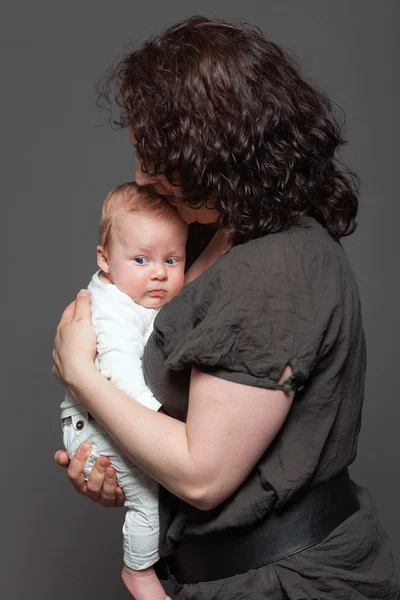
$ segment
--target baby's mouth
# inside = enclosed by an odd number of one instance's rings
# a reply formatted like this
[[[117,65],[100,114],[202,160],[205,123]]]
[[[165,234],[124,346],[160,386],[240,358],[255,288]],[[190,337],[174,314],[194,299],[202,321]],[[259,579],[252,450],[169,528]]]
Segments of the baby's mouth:
[[[152,297],[162,297],[166,294],[166,290],[160,289],[156,289],[148,292],[148,294]]]

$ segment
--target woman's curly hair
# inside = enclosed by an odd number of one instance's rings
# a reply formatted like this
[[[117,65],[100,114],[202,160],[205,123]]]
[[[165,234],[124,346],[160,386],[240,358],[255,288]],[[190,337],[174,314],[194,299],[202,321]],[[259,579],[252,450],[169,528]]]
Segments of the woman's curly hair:
[[[296,213],[306,213],[320,222],[335,240],[354,232],[358,205],[357,192],[358,178],[347,169],[340,170],[334,154],[344,142],[329,99],[305,80],[292,60],[279,46],[265,39],[258,29],[198,16],[180,22],[121,59],[103,79],[99,88],[99,103],[116,101],[121,110],[118,125],[131,129],[144,172],[154,176],[162,174],[170,183],[181,186],[184,203],[192,207],[212,201],[221,215],[221,224],[228,229],[233,243],[238,244],[265,234],[285,230],[290,226]]]

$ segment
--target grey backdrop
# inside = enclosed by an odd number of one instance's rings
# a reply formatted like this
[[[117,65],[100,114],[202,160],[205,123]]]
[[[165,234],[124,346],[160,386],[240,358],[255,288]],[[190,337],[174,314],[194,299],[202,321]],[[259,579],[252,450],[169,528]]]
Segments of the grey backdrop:
[[[62,310],[94,270],[99,207],[106,193],[118,183],[133,178],[134,156],[126,135],[110,130],[95,109],[94,82],[103,68],[126,46],[183,17],[198,13],[258,24],[268,36],[297,54],[309,75],[342,106],[347,116],[346,135],[351,141],[344,153],[345,160],[360,173],[363,183],[359,230],[345,244],[357,275],[361,291],[369,354],[369,364],[363,424],[357,460],[351,470],[354,478],[373,492],[382,521],[392,540],[398,568],[400,563],[398,460],[399,456],[398,429],[400,413],[398,367],[399,345],[399,211],[398,194],[399,80],[398,76],[400,3],[396,0],[308,0],[230,1],[220,0],[152,2],[91,0],[63,2],[51,0],[3,2],[0,16],[2,62],[1,124],[2,159],[1,200],[2,360],[2,459],[1,596],[7,600],[28,598],[44,600],[122,599],[130,597],[120,581],[122,511],[107,511],[74,494],[63,471],[55,466],[51,457],[61,442],[58,407],[64,392],[51,375],[51,347],[55,327]]]

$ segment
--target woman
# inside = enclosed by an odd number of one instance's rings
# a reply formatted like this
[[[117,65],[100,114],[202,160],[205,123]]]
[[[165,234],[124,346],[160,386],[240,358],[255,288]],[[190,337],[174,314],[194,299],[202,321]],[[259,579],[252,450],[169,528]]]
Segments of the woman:
[[[195,257],[182,292],[160,311],[142,361],[148,385],[164,407],[166,414],[154,413],[128,398],[100,375],[93,363],[97,343],[90,322],[90,300],[83,291],[65,311],[56,334],[53,370],[138,465],[161,484],[161,553],[164,567],[176,585],[177,599],[302,598],[398,598],[390,548],[368,493],[351,482],[346,468],[355,458],[363,395],[365,364],[365,347],[357,287],[339,239],[355,230],[357,199],[353,178],[337,169],[333,155],[343,142],[328,99],[307,83],[283,51],[255,30],[197,16],[176,25],[123,59],[107,84],[117,83],[123,126],[127,126],[138,156],[136,178],[139,185],[150,183],[173,204],[183,220],[192,224],[188,251]],[[82,470],[86,455],[82,450],[69,464],[69,476],[78,491],[105,505],[120,505],[124,500],[105,459],[85,483]],[[58,452],[55,459],[64,466],[69,463],[64,453]]]

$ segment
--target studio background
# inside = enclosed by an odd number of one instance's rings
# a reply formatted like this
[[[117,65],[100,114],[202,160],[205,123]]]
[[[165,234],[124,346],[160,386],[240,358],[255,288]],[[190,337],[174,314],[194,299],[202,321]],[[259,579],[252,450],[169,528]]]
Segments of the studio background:
[[[105,1],[3,0],[0,16],[2,76],[1,81],[1,251],[2,413],[1,424],[2,460],[1,597],[7,600],[129,599],[120,579],[123,511],[103,509],[76,495],[62,470],[53,463],[53,454],[61,445],[59,406],[65,392],[51,374],[51,349],[55,328],[63,309],[81,287],[85,287],[95,267],[99,207],[108,191],[119,183],[134,178],[134,153],[126,134],[113,131],[96,109],[94,82],[120,52],[179,19],[195,14],[257,24],[267,36],[296,54],[307,73],[346,113],[345,137],[350,140],[342,155],[345,162],[360,175],[363,183],[358,231],[344,242],[359,282],[368,347],[368,371],[364,412],[357,459],[350,471],[354,479],[373,493],[382,522],[391,539],[397,566],[400,575],[399,478],[399,286],[399,221],[398,179],[400,3],[396,0],[301,0],[235,0]]]

